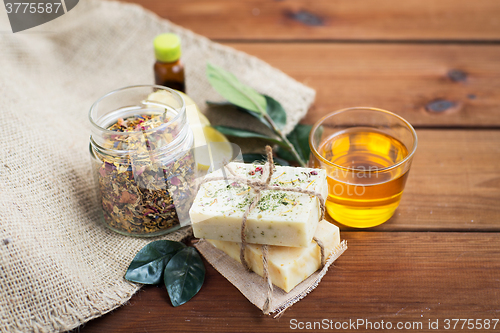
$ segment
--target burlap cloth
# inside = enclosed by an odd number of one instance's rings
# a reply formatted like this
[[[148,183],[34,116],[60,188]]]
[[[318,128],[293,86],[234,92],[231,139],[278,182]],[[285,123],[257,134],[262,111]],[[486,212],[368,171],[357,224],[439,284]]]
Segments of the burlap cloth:
[[[123,279],[126,268],[139,249],[152,240],[120,236],[100,225],[88,150],[90,127],[87,116],[91,104],[103,94],[123,86],[153,82],[153,60],[152,38],[159,33],[171,31],[181,34],[184,60],[186,65],[188,94],[203,108],[207,99],[216,100],[221,98],[209,85],[205,77],[205,62],[210,61],[235,73],[242,81],[279,100],[288,112],[287,132],[305,115],[314,98],[314,91],[254,57],[211,42],[207,39],[163,20],[137,6],[115,2],[81,1],[72,11],[53,21],[23,33],[11,34],[6,14],[0,16],[0,143],[0,332],[44,332],[68,330],[114,309],[125,303],[141,287]],[[162,238],[183,239],[185,231]]]

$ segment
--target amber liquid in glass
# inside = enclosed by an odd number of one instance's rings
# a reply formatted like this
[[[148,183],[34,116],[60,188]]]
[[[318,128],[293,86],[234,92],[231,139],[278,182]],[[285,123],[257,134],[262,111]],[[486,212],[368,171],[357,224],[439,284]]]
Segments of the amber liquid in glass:
[[[329,188],[328,199],[326,205],[327,210],[331,217],[345,225],[362,228],[376,226],[388,220],[393,214],[399,204],[407,177],[409,168],[392,168],[388,170],[382,170],[396,164],[404,159],[408,154],[407,148],[398,140],[382,132],[369,128],[358,127],[345,130],[328,138],[320,145],[318,152],[327,160],[341,167],[329,168],[327,177]]]

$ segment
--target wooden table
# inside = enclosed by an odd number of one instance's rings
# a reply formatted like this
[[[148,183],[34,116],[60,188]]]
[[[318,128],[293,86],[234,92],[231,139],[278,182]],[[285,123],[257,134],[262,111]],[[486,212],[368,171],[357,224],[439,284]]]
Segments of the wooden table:
[[[351,106],[373,106],[394,111],[410,121],[417,130],[419,145],[401,204],[394,217],[382,226],[367,230],[342,229],[342,238],[347,239],[349,247],[314,292],[291,308],[279,320],[265,316],[208,264],[206,280],[201,292],[187,304],[173,308],[163,287],[145,287],[135,295],[127,305],[77,329],[83,332],[265,332],[288,331],[302,323],[326,320],[340,323],[359,320],[370,321],[374,327],[390,321],[394,330],[400,324],[430,332],[428,323],[437,321],[440,332],[456,323],[451,319],[471,319],[463,327],[473,324],[473,331],[484,332],[485,319],[491,319],[490,331],[500,315],[500,0],[376,0],[270,1],[193,0],[187,1],[129,0],[140,4],[161,16],[214,40],[256,56],[317,90],[316,103],[302,122],[311,124],[328,112]],[[369,331],[364,324],[356,331]],[[458,332],[462,327],[462,321],[455,326]]]

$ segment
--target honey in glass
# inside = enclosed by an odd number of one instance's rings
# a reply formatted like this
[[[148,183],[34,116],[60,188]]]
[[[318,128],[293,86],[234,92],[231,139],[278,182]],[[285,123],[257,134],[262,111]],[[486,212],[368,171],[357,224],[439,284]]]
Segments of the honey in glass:
[[[319,127],[315,125],[311,134],[311,148],[314,148],[311,161],[313,167],[326,169],[329,191],[326,206],[329,215],[335,220],[345,225],[362,228],[371,227],[378,225],[387,221],[394,213],[399,204],[408,175],[411,162],[411,157],[416,147],[416,135],[414,141],[410,140],[414,131],[408,123],[408,133],[404,133],[404,127],[395,125],[391,119],[393,114],[386,111],[374,109],[370,112],[382,112],[378,121],[374,115],[367,118],[360,116],[359,123],[355,123],[350,126],[341,121],[333,124],[343,124],[336,127],[329,126],[323,121]],[[411,145],[409,150],[402,140]],[[326,118],[326,122],[334,120]],[[322,132],[319,135],[313,131]]]

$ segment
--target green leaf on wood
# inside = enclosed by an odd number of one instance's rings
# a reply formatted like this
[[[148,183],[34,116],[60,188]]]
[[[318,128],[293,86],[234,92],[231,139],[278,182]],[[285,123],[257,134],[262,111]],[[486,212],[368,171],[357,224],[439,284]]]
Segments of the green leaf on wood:
[[[260,94],[252,88],[243,84],[231,73],[213,64],[207,63],[206,73],[209,81],[213,88],[227,100],[232,103],[238,106],[256,113],[261,117],[266,113],[266,100],[263,95]]]
[[[192,247],[186,247],[173,256],[166,266],[164,273],[164,282],[173,306],[176,307],[185,303],[198,293],[204,281],[205,275],[205,268],[202,260],[196,249]]]
[[[308,161],[311,153],[308,140],[309,136],[312,126],[310,125],[298,124],[291,133],[288,134],[287,137],[290,142],[295,148],[300,157],[306,162]],[[293,154],[288,150],[280,147],[277,152],[280,157],[290,161],[297,161]]]
[[[171,258],[180,250],[186,247],[183,243],[166,240],[160,240],[149,243],[139,251],[132,261],[126,272],[125,277],[126,280],[133,282],[145,284],[156,284],[160,283],[164,269]]]

